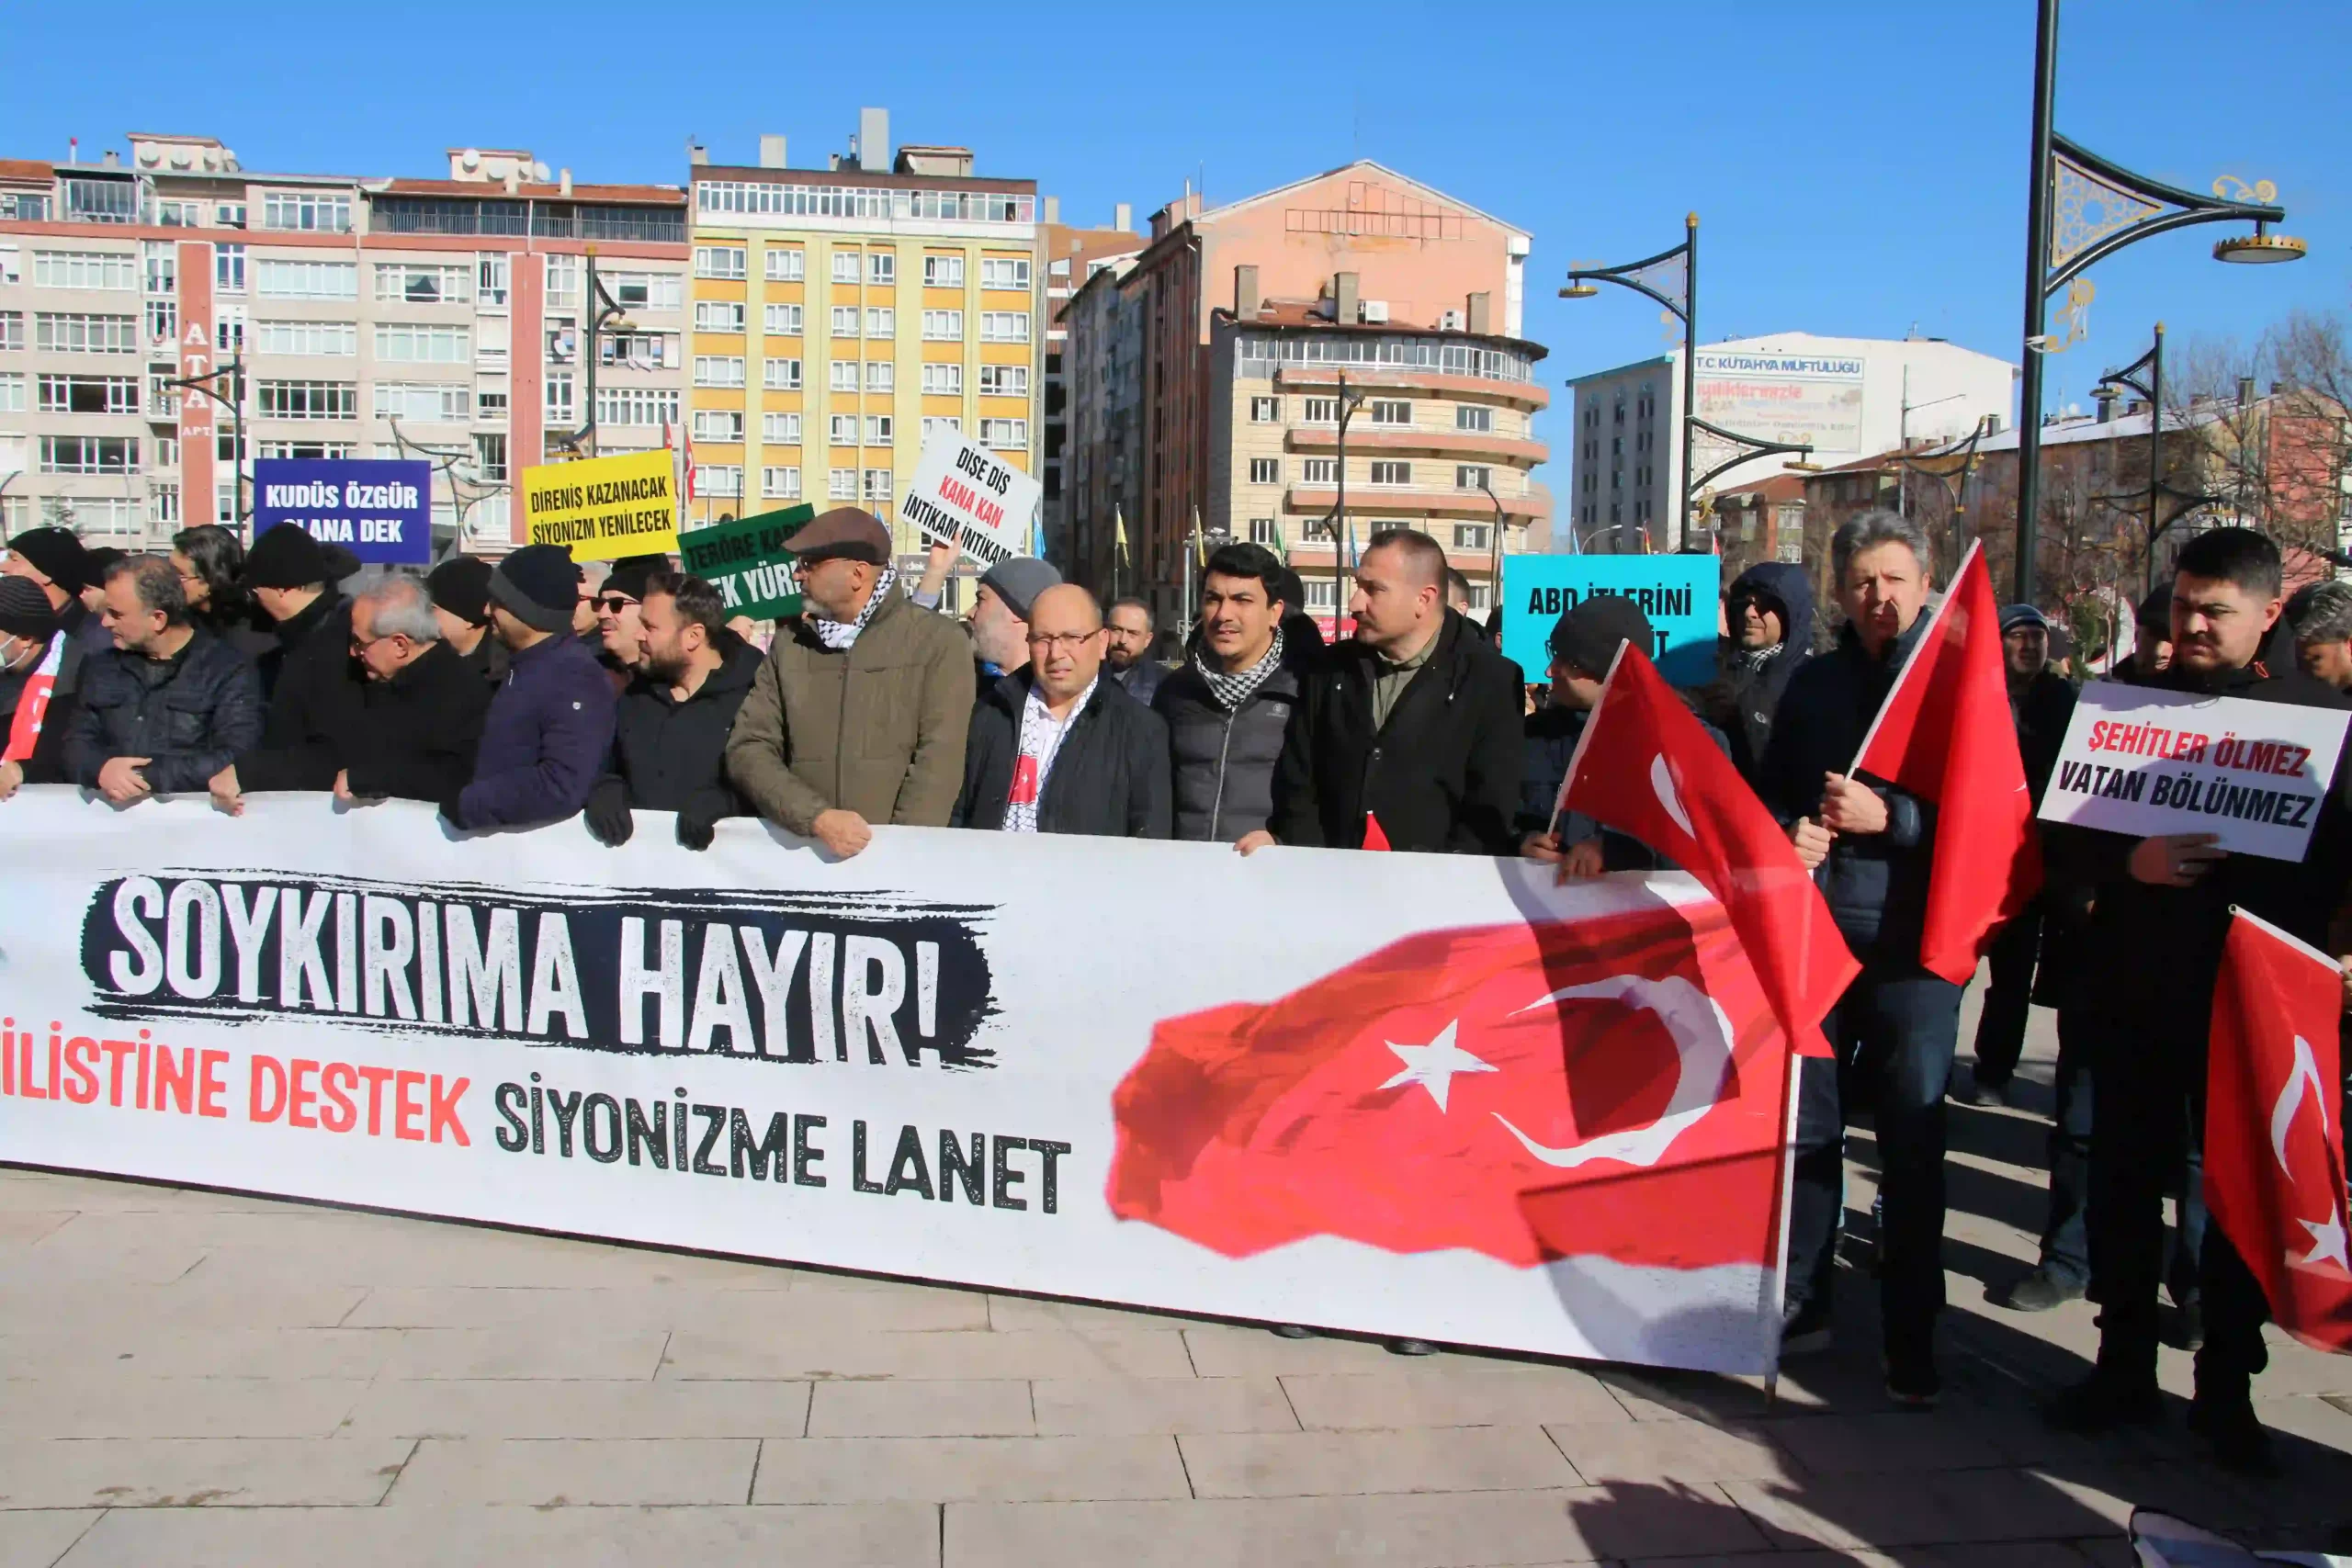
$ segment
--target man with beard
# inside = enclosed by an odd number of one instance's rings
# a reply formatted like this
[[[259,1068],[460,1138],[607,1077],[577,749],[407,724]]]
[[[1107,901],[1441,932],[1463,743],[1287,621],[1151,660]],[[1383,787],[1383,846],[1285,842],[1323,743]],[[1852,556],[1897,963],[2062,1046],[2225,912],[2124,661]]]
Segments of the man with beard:
[[[1213,552],[1202,575],[1200,639],[1192,658],[1159,683],[1152,706],[1168,727],[1172,770],[1175,839],[1232,843],[1263,828],[1272,812],[1272,771],[1280,759],[1289,716],[1298,698],[1301,660],[1295,657],[1282,623],[1292,607],[1282,595],[1283,567],[1271,550],[1253,543],[1232,543]]]
[[[1104,669],[1140,702],[1149,706],[1169,672],[1167,667],[1152,657],[1156,636],[1155,617],[1149,604],[1141,598],[1130,596],[1114,600],[1106,612],[1107,653]]]
[[[633,809],[674,811],[678,842],[697,852],[710,847],[718,820],[749,810],[725,776],[725,753],[735,718],[760,670],[760,653],[725,627],[726,607],[718,591],[699,577],[658,570],[645,577],[632,616],[639,622],[639,645],[630,661],[639,671],[619,700],[611,769],[592,793],[585,812],[589,830],[606,845],[626,842],[633,832]],[[617,569],[605,584],[608,592],[626,569]]]

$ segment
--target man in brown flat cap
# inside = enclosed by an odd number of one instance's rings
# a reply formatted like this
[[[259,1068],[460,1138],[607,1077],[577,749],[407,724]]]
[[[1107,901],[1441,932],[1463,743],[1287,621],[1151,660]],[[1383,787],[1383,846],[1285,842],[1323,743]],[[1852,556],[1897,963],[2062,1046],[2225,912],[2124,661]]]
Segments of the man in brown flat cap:
[[[739,713],[725,753],[728,775],[758,814],[791,832],[819,840],[836,857],[854,856],[870,841],[872,823],[945,827],[960,787],[975,681],[968,643],[954,623],[910,604],[890,567],[892,537],[884,525],[858,508],[842,506],[812,520],[790,540],[805,612],[784,624]]]

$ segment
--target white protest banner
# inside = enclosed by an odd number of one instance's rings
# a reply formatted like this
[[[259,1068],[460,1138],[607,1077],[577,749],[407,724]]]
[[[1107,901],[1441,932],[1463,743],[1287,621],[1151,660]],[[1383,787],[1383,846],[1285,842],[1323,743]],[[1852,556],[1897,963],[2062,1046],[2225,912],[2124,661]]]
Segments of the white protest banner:
[[[2349,715],[2342,711],[2143,688],[2112,682],[2093,682],[2083,688],[2039,815],[2041,819],[2142,837],[2211,832],[2223,850],[2300,863],[2302,859],[2342,749]]]
[[[1718,908],[1684,877],[1620,877],[1555,888],[1546,868],[1516,862],[1275,849],[1242,861],[1223,846],[883,828],[846,863],[744,818],[724,822],[709,852],[685,852],[658,818],[616,850],[596,845],[580,822],[456,839],[413,803],[336,811],[326,796],[251,795],[240,819],[186,797],[116,810],[52,786],[7,802],[11,892],[0,907],[0,1155],[16,1163],[214,1186],[986,1287],[1490,1347],[1736,1371],[1768,1368],[1778,1339],[1777,1203],[1785,1162],[1786,1044]],[[1150,939],[1083,918],[1103,886],[1148,886],[1218,921],[1172,921]]]
[[[901,501],[899,517],[932,541],[950,540],[985,569],[1030,550],[1032,524],[1042,500],[1042,483],[943,425],[923,443],[916,469]]]

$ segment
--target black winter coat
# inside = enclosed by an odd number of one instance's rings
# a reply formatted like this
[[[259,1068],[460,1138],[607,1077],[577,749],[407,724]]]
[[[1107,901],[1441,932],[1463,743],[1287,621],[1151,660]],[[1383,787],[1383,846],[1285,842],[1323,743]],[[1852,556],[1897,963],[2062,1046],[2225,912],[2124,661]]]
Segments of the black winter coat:
[[[1758,782],[1758,794],[1783,824],[1817,815],[1826,773],[1848,773],[1898,671],[1930,620],[1925,608],[1884,660],[1872,660],[1849,626],[1841,630],[1838,646],[1799,667],[1779,702]],[[1868,781],[1886,805],[1889,821],[1885,831],[1868,836],[1838,835],[1815,875],[1840,931],[1863,964],[1917,966],[1933,848],[1934,807],[1878,781]]]
[[[1524,720],[1525,767],[1516,831],[1521,837],[1550,831],[1562,784],[1591,711],[1547,705]],[[1630,834],[1604,827],[1589,816],[1572,811],[1560,816],[1557,831],[1563,847],[1598,837],[1601,843],[1605,871],[1679,870],[1678,866]],[[1721,751],[1731,751],[1725,735],[1702,717],[1701,728]],[[1596,754],[1586,758],[1587,768],[1627,765],[1624,760]]]
[[[2352,745],[2339,760],[2304,859],[2300,863],[2245,854],[2231,854],[2188,888],[2152,886],[2131,877],[2126,863],[2138,840],[2122,833],[2045,824],[2043,838],[2046,883],[2052,894],[2089,911],[2067,1000],[2193,1057],[2201,1057],[2211,1012],[2213,989],[2233,905],[2267,920],[2316,946],[2327,942],[2331,917],[2344,898],[2352,866]],[[2352,699],[2299,671],[2290,632],[2282,618],[2257,662],[2203,684],[2178,665],[2132,682],[2145,686],[2328,709],[2352,708]]]
[[[353,794],[364,797],[390,797],[437,803],[457,794],[471,778],[485,717],[493,694],[448,643],[437,642],[387,682],[369,682],[363,690],[361,719],[342,737],[336,754]]]
[[[277,647],[255,662],[269,703],[259,745],[236,758],[238,780],[242,791],[331,789],[338,765],[338,749],[342,739],[364,723],[363,678],[351,654],[352,604],[329,592],[277,628]]]
[[[1752,663],[1740,658],[1736,642],[1724,656],[1723,685],[1726,701],[1719,716],[1736,767],[1752,784],[1757,780],[1780,700],[1795,672],[1814,656],[1815,601],[1811,579],[1801,565],[1771,560],[1751,566],[1736,579],[1729,592],[1736,598],[1747,591],[1771,598],[1782,607],[1783,639],[1765,660]]]
[[[1300,694],[1300,666],[1312,661],[1313,652],[1298,657],[1286,641],[1284,661],[1232,713],[1214,699],[1208,682],[1190,660],[1160,682],[1151,706],[1168,727],[1176,840],[1230,843],[1266,826],[1272,813],[1273,774],[1283,750],[1289,718]]]
[[[21,761],[23,783],[51,784],[67,782],[66,747],[79,706],[84,671],[91,656],[86,642],[62,627],[22,670],[0,678],[0,745],[5,745],[29,682],[47,658],[51,646],[61,639],[60,662],[42,716],[42,727],[29,756]]]
[[[1363,846],[1367,811],[1375,815],[1393,850],[1509,856],[1517,852],[1512,823],[1520,804],[1524,698],[1517,668],[1457,613],[1448,610],[1431,657],[1408,683],[1377,733],[1371,723],[1377,655],[1352,638],[1330,646],[1302,682],[1302,698],[1293,711],[1274,780],[1272,833],[1282,843],[1356,849]]]
[[[729,633],[725,660],[683,704],[673,701],[669,682],[642,674],[633,679],[618,701],[610,775],[624,782],[630,808],[678,812],[695,795],[713,790],[724,791],[732,802],[725,815],[749,815],[751,810],[727,782],[723,757],[738,710],[752,689],[763,656],[759,649]]]
[[[1039,832],[1161,839],[1171,836],[1168,739],[1164,722],[1113,679],[1099,679],[1084,707],[1072,717],[1046,780],[1037,817]],[[951,815],[951,827],[1001,829],[1019,754],[1022,716],[1030,689],[1032,670],[1026,669],[991,683],[975,707],[968,732],[963,787]]]
[[[264,723],[258,680],[253,666],[222,642],[198,629],[177,657],[162,661],[112,648],[82,667],[81,699],[67,741],[66,770],[71,781],[95,789],[104,763],[115,757],[142,756],[150,759],[141,772],[156,794],[202,792],[213,776],[257,741]]]
[[[2017,728],[2021,757],[2032,802],[2038,810],[2053,771],[2075,707],[2077,694],[2071,682],[2046,669],[2035,676],[2022,694],[2012,692],[2009,704]]]

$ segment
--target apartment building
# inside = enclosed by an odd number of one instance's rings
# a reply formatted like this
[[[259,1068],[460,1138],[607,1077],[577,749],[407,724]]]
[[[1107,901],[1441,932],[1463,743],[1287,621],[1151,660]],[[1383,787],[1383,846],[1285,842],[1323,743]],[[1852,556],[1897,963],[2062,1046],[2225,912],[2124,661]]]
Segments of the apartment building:
[[[1117,284],[1128,303],[1120,312],[1071,313],[1071,358],[1103,361],[1112,355],[1078,341],[1093,321],[1141,330],[1141,383],[1135,427],[1126,446],[1077,446],[1080,425],[1113,440],[1113,421],[1073,412],[1065,468],[1091,475],[1136,466],[1139,507],[1124,514],[1137,578],[1164,616],[1181,613],[1193,517],[1246,536],[1250,521],[1272,518],[1287,548],[1305,548],[1296,527],[1314,509],[1337,505],[1337,486],[1309,483],[1294,472],[1264,488],[1249,479],[1249,458],[1305,457],[1316,433],[1302,403],[1271,422],[1279,451],[1238,452],[1234,443],[1264,437],[1238,386],[1246,364],[1306,395],[1306,379],[1351,365],[1392,379],[1404,399],[1437,400],[1413,411],[1416,430],[1452,394],[1434,379],[1470,370],[1470,353],[1496,355],[1494,374],[1464,374],[1476,387],[1502,386],[1541,350],[1519,338],[1529,236],[1523,231],[1374,162],[1361,161],[1215,209],[1193,190],[1152,216],[1149,243]],[[1443,520],[1450,514],[1414,497],[1431,456],[1383,457],[1420,467],[1374,510],[1381,518]],[[1086,517],[1072,517],[1074,563],[1111,560],[1113,515],[1090,502]],[[1526,468],[1543,460],[1525,421],[1545,400],[1531,383],[1489,405],[1531,447]],[[1549,522],[1549,494],[1531,480],[1508,516],[1511,548],[1530,547],[1528,525]],[[1481,449],[1498,479],[1498,493],[1518,485],[1519,461]],[[1261,341],[1306,356],[1279,373],[1254,354]],[[1367,515],[1352,474],[1360,422],[1351,424],[1350,516]],[[1234,322],[1229,365],[1216,361],[1218,311]],[[1107,387],[1072,381],[1073,400],[1110,397]],[[1494,513],[1483,492],[1470,491],[1487,518]]]
[[[1114,257],[1080,284],[1061,314],[1066,344],[1067,434],[1063,455],[1065,485],[1058,533],[1048,525],[1053,557],[1072,580],[1091,585],[1106,599],[1140,591],[1144,581],[1135,541],[1142,514],[1144,313],[1142,297],[1122,286],[1136,264],[1131,256]],[[1127,541],[1124,556],[1119,544],[1123,526]]]
[[[693,522],[808,501],[819,506],[854,502],[892,522],[927,434],[944,425],[989,447],[1013,467],[1036,472],[1043,286],[1035,182],[975,175],[967,148],[890,145],[887,112],[867,108],[852,149],[816,170],[787,167],[785,137],[763,136],[756,165],[715,165],[698,150],[693,166],[691,407],[695,468]],[[899,548],[911,558],[922,541],[902,530]]]
[[[95,164],[0,161],[0,519],[8,528],[63,523],[96,542],[152,548],[194,521],[243,525],[251,510],[251,461],[270,457],[425,457],[434,461],[435,537],[489,554],[508,548],[523,528],[508,495],[514,471],[565,448],[588,420],[583,304],[589,257],[628,311],[598,336],[593,451],[659,447],[681,416],[686,239],[684,191],[659,186],[576,186],[520,151],[452,150],[445,180],[252,172],[213,138],[139,134]],[[169,383],[241,370],[242,397],[221,379],[222,402]]]
[[[1040,233],[1041,254],[1045,257],[1041,418],[1045,526],[1049,555],[1065,564],[1072,558],[1073,537],[1069,465],[1064,459],[1069,443],[1071,362],[1066,313],[1076,294],[1092,276],[1143,250],[1147,241],[1133,230],[1131,204],[1116,203],[1111,227],[1088,229],[1061,223],[1057,198],[1046,197]]]

